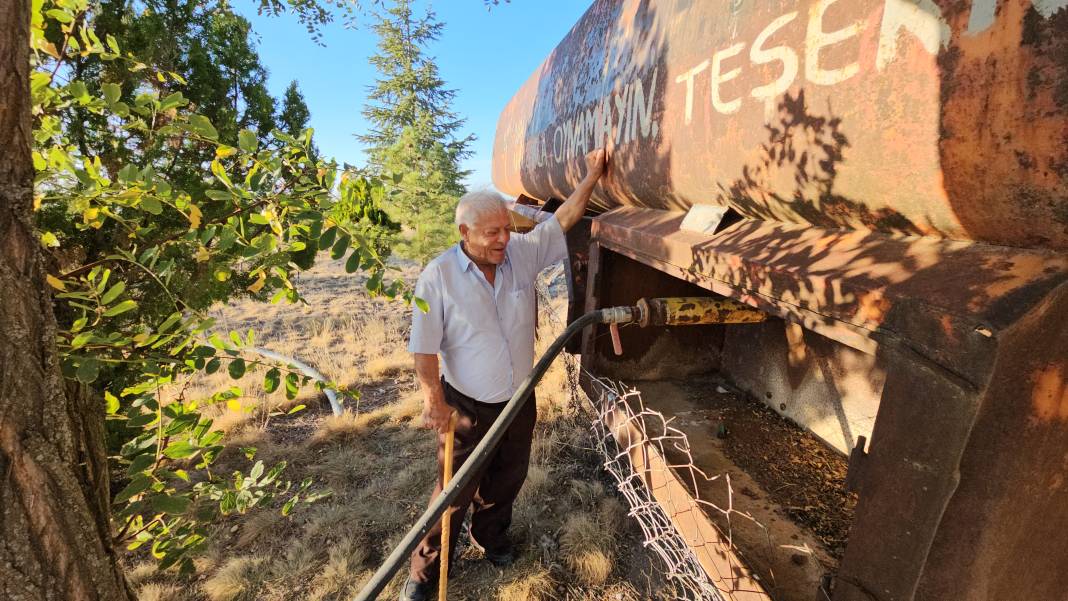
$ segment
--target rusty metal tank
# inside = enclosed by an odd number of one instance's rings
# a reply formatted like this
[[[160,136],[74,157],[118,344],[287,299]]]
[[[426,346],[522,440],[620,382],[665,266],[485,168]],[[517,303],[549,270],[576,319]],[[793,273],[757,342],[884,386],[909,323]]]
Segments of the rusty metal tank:
[[[858,496],[847,544],[835,570],[802,574],[792,592],[765,590],[771,570],[752,564],[763,585],[739,585],[725,546],[693,546],[715,529],[692,526],[699,510],[687,506],[668,469],[647,483],[678,504],[671,510],[710,578],[727,599],[924,601],[1068,598],[1068,0],[597,0],[507,105],[499,118],[492,175],[499,190],[521,196],[515,212],[537,220],[547,217],[583,176],[582,154],[598,146],[610,148],[609,172],[594,192],[594,214],[568,232],[570,315],[653,297],[719,295],[768,313],[760,324],[725,323],[691,331],[620,329],[623,355],[614,355],[608,331],[588,328],[579,349],[584,372],[634,381],[715,373],[849,457],[846,483]],[[768,553],[780,578],[797,567]]]
[[[622,205],[679,211],[696,204],[726,205],[753,219],[945,237],[1029,248],[1068,249],[1068,13],[1066,0],[775,0],[764,2],[741,0],[597,1],[515,95],[500,116],[494,150],[493,180],[501,191],[544,199],[565,196],[581,172],[580,158],[587,150],[607,145],[613,155],[611,175],[593,198],[600,210]]]

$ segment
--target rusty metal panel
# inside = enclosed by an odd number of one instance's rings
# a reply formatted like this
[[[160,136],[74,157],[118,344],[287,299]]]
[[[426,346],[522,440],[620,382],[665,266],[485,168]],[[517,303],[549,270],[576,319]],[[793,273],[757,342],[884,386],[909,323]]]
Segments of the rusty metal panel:
[[[919,601],[1011,599],[1064,599],[1068,588],[1068,486],[1066,482],[1068,447],[1068,285],[1062,285],[1045,296],[989,342],[981,378],[974,383],[920,355],[907,339],[879,348],[886,363],[887,379],[868,454],[863,456],[857,478],[861,492],[847,549],[835,582],[834,601]],[[936,315],[912,315],[916,327],[938,328]]]
[[[582,175],[581,155],[591,148],[608,145],[612,155],[609,172],[594,194],[594,203],[606,210],[619,205],[678,210],[700,203],[734,207],[745,218],[926,235],[1033,248],[1068,249],[1068,2],[1064,0],[796,0],[745,2],[738,0],[598,0],[510,101],[500,117],[494,146],[494,182],[502,191],[541,198],[566,197]]]
[[[787,318],[821,334],[865,352],[874,353],[879,335],[909,335],[916,346],[927,349],[938,361],[965,374],[980,373],[982,343],[1027,312],[1029,306],[1068,279],[1068,255],[1056,252],[999,247],[979,243],[923,237],[894,236],[862,230],[852,232],[769,222],[742,221],[713,236],[679,229],[683,214],[622,207],[596,218],[593,225],[593,241],[705,288]],[[895,321],[921,310],[940,315],[938,329],[915,329]]]

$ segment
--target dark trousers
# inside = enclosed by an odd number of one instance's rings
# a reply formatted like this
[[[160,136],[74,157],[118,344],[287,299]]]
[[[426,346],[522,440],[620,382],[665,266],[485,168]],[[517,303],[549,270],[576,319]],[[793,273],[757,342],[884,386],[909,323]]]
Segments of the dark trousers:
[[[508,544],[506,533],[512,519],[512,507],[526,477],[536,416],[536,402],[533,393],[511,424],[497,448],[491,452],[489,459],[464,488],[451,506],[450,550],[455,550],[457,538],[468,507],[473,506],[470,534],[476,543],[491,552],[502,551]],[[462,394],[443,380],[445,401],[458,412],[455,430],[453,460],[454,473],[460,469],[507,403],[491,404],[478,402]],[[430,582],[438,579],[440,549],[441,525],[440,521],[432,527],[411,556],[410,574],[413,581]],[[435,499],[443,489],[443,466],[445,435],[438,434],[438,481],[430,500]]]

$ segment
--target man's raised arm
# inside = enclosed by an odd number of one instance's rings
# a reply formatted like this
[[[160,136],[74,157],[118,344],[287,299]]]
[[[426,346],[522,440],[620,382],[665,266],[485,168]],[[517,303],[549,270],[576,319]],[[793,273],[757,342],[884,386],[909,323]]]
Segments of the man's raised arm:
[[[565,202],[555,211],[555,215],[563,231],[567,232],[583,215],[594,187],[605,171],[607,160],[606,150],[602,148],[591,151],[585,156],[586,174],[584,178]]]

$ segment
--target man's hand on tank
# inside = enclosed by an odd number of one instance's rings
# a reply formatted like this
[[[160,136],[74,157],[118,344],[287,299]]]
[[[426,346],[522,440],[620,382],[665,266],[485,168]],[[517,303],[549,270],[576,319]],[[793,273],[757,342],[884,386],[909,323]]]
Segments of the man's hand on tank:
[[[422,416],[423,427],[434,430],[440,433],[446,433],[451,413],[455,410],[441,398],[431,398],[429,397],[424,400],[424,406]]]
[[[595,181],[601,177],[605,170],[607,162],[607,152],[603,147],[590,152],[585,155],[585,161],[587,169],[586,177]]]

